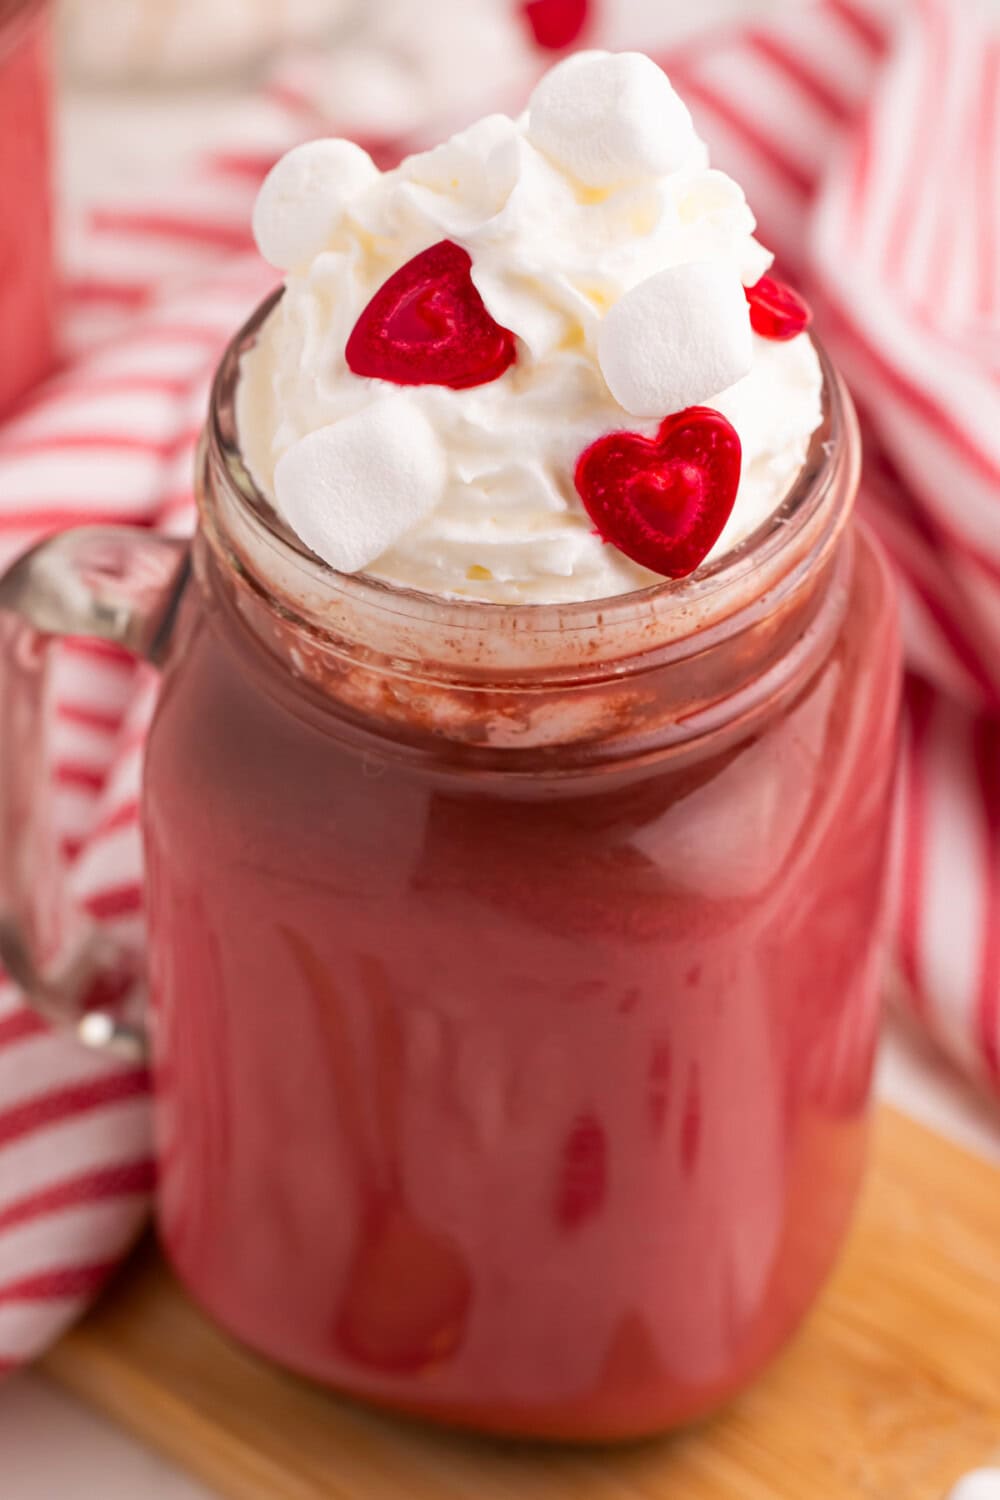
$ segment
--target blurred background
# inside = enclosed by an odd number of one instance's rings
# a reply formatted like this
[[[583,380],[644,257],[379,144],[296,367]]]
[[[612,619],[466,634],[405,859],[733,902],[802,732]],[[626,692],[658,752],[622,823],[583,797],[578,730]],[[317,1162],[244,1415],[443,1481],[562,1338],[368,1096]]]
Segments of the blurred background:
[[[596,41],[599,27],[601,46],[653,49],[733,17],[765,13],[783,0],[712,0],[705,6],[650,4],[648,0],[609,0],[538,6],[516,0],[436,0],[431,5],[403,0],[211,0],[58,0],[56,19],[63,70],[71,105],[94,102],[95,94],[113,87],[122,103],[130,91],[148,94],[151,87],[173,94],[210,90],[217,94],[257,88],[291,68],[312,91],[321,110],[342,119],[345,130],[372,132],[412,130],[429,114],[479,108],[485,90],[523,89],[538,68],[539,52]]]
[[[91,196],[132,183],[149,185],[150,170],[183,169],[187,158],[228,117],[230,130],[249,147],[272,142],[266,102],[295,100],[302,110],[302,134],[322,129],[380,145],[385,157],[396,141],[431,140],[491,107],[518,109],[541,69],[564,48],[584,45],[661,51],[733,20],[746,21],[802,0],[711,0],[699,5],[643,0],[420,0],[58,0],[55,16],[61,92],[62,189],[69,207],[78,210]]]

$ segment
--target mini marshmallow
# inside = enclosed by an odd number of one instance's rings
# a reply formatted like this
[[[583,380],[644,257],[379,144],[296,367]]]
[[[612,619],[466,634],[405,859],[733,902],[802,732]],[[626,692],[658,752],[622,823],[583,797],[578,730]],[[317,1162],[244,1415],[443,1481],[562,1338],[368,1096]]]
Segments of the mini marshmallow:
[[[346,203],[380,176],[369,155],[353,142],[336,137],[307,142],[291,150],[275,164],[260,187],[253,213],[253,231],[260,253],[278,270],[287,270],[307,263],[327,247],[342,218]]]
[[[961,1479],[959,1483],[950,1493],[949,1500],[1000,1500],[1000,1469],[991,1468],[972,1471]]]
[[[295,443],[278,461],[273,479],[279,508],[293,529],[312,551],[340,572],[354,573],[366,568],[436,508],[443,496],[447,470],[444,451],[430,423],[408,395],[400,394],[380,399],[352,415],[315,431]]]
[[[719,262],[699,261],[671,267],[639,283],[620,298],[604,319],[598,333],[598,356],[603,376],[615,400],[633,416],[659,418],[706,400],[732,385],[750,371],[753,353],[752,334],[744,288],[734,270]]]
[[[551,69],[535,88],[530,100],[527,136],[537,148],[585,186],[610,189],[648,176],[659,176],[679,169],[699,144],[689,112],[661,69],[642,53],[579,52]]]

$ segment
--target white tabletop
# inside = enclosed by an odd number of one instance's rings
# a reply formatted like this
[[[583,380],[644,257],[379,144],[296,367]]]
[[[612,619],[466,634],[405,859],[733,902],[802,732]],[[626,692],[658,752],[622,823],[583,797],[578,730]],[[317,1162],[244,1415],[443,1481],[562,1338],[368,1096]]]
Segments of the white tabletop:
[[[0,1391],[0,1445],[3,1500],[208,1500],[212,1492],[193,1481],[58,1390],[42,1376],[27,1373],[7,1382]]]
[[[2,1500],[159,1500],[212,1500],[213,1492],[182,1474],[36,1374],[24,1374],[0,1389],[0,1453],[2,1457]],[[882,1096],[938,1130],[1000,1163],[1000,1111],[976,1097],[933,1054],[922,1040],[912,1037],[897,1024],[893,1026],[882,1055],[879,1082]]]

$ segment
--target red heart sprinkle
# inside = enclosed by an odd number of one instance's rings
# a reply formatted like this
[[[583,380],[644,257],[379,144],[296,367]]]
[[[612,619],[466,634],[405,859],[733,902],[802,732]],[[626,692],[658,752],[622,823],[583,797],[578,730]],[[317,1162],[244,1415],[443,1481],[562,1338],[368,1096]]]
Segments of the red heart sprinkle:
[[[390,276],[365,307],[349,337],[345,351],[348,366],[355,374],[380,378],[401,385],[437,384],[459,389],[487,383],[501,376],[516,358],[515,336],[492,319],[471,279],[471,258],[467,251],[447,239],[418,254]]]
[[[756,332],[766,338],[777,340],[789,340],[805,330],[811,322],[811,309],[804,299],[791,287],[769,276],[763,276],[754,286],[744,289],[749,304],[751,325]]]
[[[536,44],[546,50],[561,51],[575,42],[587,23],[589,10],[588,0],[527,0],[522,6],[522,11],[531,29]]]
[[[598,439],[579,458],[574,475],[577,490],[600,535],[634,561],[670,578],[682,578],[698,567],[718,539],[732,511],[741,472],[741,444],[737,432],[720,412],[706,407],[692,407],[666,418],[654,439],[625,431],[613,432]]]

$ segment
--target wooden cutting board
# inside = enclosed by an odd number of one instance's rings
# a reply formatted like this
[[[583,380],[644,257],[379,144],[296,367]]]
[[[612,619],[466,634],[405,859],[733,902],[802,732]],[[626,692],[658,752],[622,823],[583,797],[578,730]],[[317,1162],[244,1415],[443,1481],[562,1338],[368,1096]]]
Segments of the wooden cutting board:
[[[719,1418],[678,1437],[612,1450],[548,1450],[445,1435],[375,1414],[287,1376],[231,1343],[192,1306],[151,1248],[140,1255],[106,1299],[46,1360],[48,1374],[234,1500],[535,1500],[940,1500],[963,1471],[1000,1458],[1000,1172],[895,1113],[883,1109],[878,1122],[874,1161],[860,1218],[843,1262],[804,1333],[768,1374]]]

